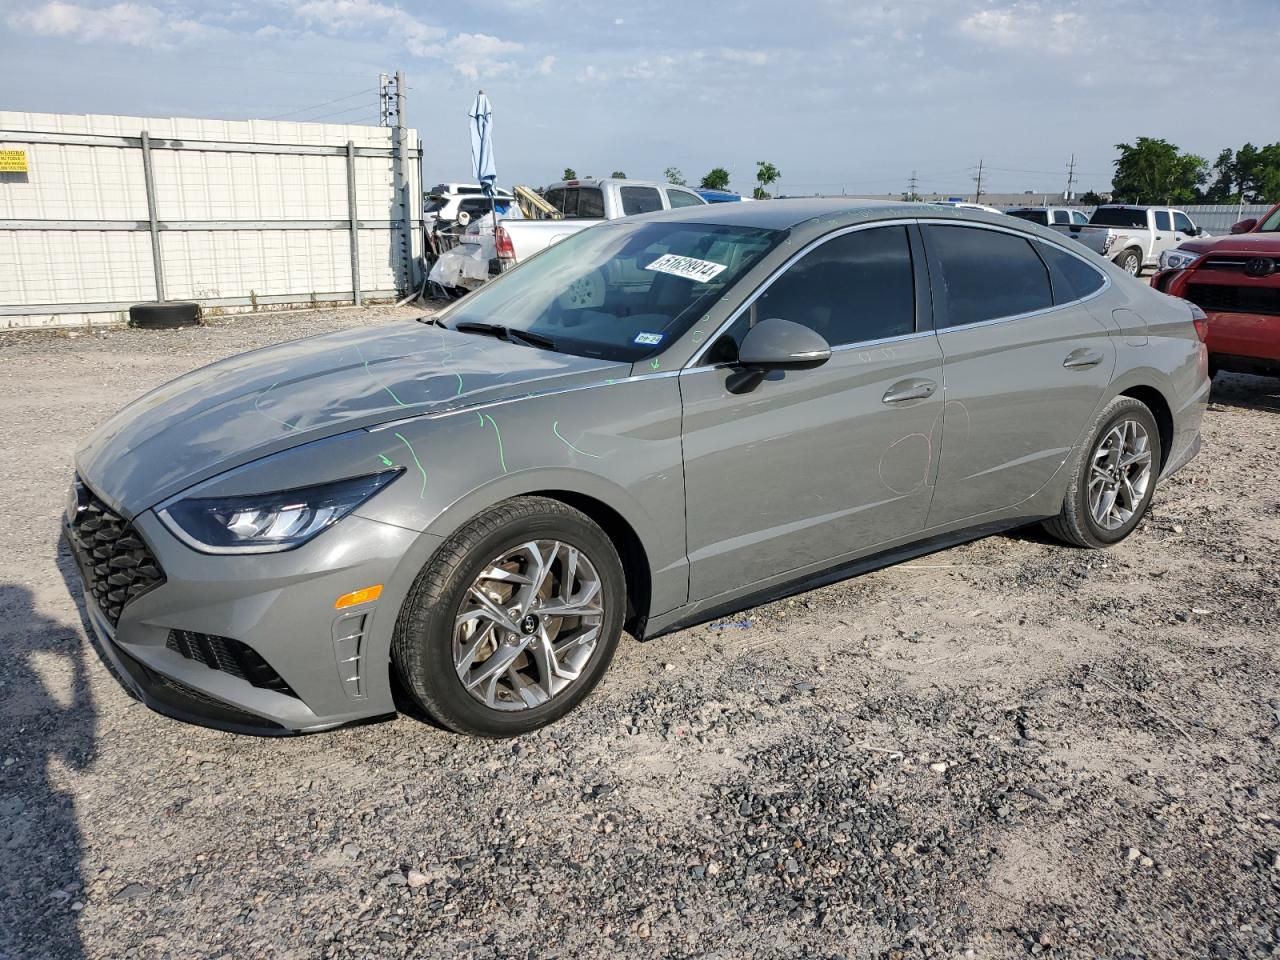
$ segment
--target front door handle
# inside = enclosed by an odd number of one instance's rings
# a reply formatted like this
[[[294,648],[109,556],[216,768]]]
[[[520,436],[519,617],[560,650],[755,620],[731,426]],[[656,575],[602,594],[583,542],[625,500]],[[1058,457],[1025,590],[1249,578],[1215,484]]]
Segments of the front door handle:
[[[893,384],[885,393],[882,398],[883,403],[895,403],[919,399],[925,399],[933,395],[937,387],[936,381],[922,379],[906,379]]]
[[[1063,367],[1071,369],[1077,369],[1093,367],[1102,362],[1103,356],[1100,352],[1086,348],[1082,348],[1071,351],[1063,362]]]

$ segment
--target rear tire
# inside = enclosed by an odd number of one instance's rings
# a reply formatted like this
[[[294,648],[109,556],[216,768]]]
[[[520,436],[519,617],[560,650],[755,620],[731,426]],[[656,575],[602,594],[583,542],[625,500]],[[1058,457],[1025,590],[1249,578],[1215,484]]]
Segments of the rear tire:
[[[610,664],[622,629],[627,603],[624,570],[611,540],[588,516],[559,501],[540,497],[519,497],[499,504],[465,525],[444,542],[419,575],[402,607],[392,639],[392,662],[404,689],[431,718],[456,732],[486,737],[514,737],[558,720],[588,696]]]
[[[1141,274],[1142,266],[1142,259],[1140,255],[1137,251],[1131,249],[1123,252],[1115,258],[1114,263],[1127,273],[1136,277]]]
[[[1121,396],[1111,401],[1098,416],[1085,444],[1077,451],[1062,509],[1058,516],[1044,522],[1045,529],[1056,538],[1066,543],[1092,549],[1108,547],[1126,538],[1141,520],[1149,506],[1160,470],[1162,454],[1160,433],[1154,417],[1146,405],[1131,397]]]

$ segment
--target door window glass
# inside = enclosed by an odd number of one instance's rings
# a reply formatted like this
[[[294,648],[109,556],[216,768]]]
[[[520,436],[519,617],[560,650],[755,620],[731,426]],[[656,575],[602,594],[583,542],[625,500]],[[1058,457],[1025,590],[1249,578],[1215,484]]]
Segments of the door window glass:
[[[1154,211],[1155,226],[1157,230],[1168,230],[1172,229],[1171,224],[1170,212],[1163,210]]]
[[[563,213],[563,207],[565,199],[565,190],[562,188],[555,188],[547,191],[544,198],[547,202]]]
[[[663,209],[661,199],[657,188],[651,187],[624,186],[619,189],[624,217]]]
[[[686,191],[678,190],[667,190],[670,206],[674,208],[698,205],[702,205],[702,200],[697,196]]]
[[[793,264],[762,293],[715,344],[706,359],[712,363],[732,362],[748,329],[761,320],[777,317],[807,326],[821,335],[834,347],[913,333],[915,328],[914,274],[906,227],[895,226],[856,231],[828,240]]]
[[[1088,223],[1089,221],[1088,217],[1083,213],[1079,211],[1072,211],[1071,216],[1073,224],[1084,225]]]
[[[943,292],[943,308],[937,318],[937,325],[950,327],[1023,314],[1051,307],[1053,303],[1048,270],[1027,239],[1013,234],[968,227],[947,225],[926,227],[932,266],[936,265]]]
[[[1053,222],[1056,224],[1068,224],[1070,220],[1068,212],[1063,210],[1055,210],[1053,213]]]
[[[1036,248],[1049,267],[1052,275],[1054,300],[1056,304],[1062,304],[1083,299],[1100,289],[1105,282],[1105,278],[1101,272],[1087,264],[1079,258],[1055,246],[1045,243],[1037,243]]]
[[[1194,225],[1187,215],[1181,212],[1174,212],[1173,219],[1174,229],[1179,232],[1188,233],[1194,229]]]

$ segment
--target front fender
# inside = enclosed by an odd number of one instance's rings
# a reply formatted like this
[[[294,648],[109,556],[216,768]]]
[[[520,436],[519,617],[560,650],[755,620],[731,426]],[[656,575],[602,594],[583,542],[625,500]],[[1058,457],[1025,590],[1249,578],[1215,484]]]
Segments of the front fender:
[[[370,432],[378,442],[377,465],[403,468],[405,474],[356,512],[363,516],[417,531],[437,543],[498,502],[520,495],[565,491],[602,502],[633,529],[649,560],[652,584],[650,612],[661,613],[687,601],[683,464],[680,439],[681,409],[676,377],[635,377],[599,385],[402,421]]]

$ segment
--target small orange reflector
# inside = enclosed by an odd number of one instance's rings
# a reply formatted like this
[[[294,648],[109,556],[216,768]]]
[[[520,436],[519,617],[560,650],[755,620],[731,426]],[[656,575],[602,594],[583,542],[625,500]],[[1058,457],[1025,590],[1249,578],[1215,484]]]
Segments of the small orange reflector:
[[[357,605],[374,601],[380,597],[384,585],[379,584],[360,589],[341,596],[336,600],[334,605],[336,609],[342,609]]]

